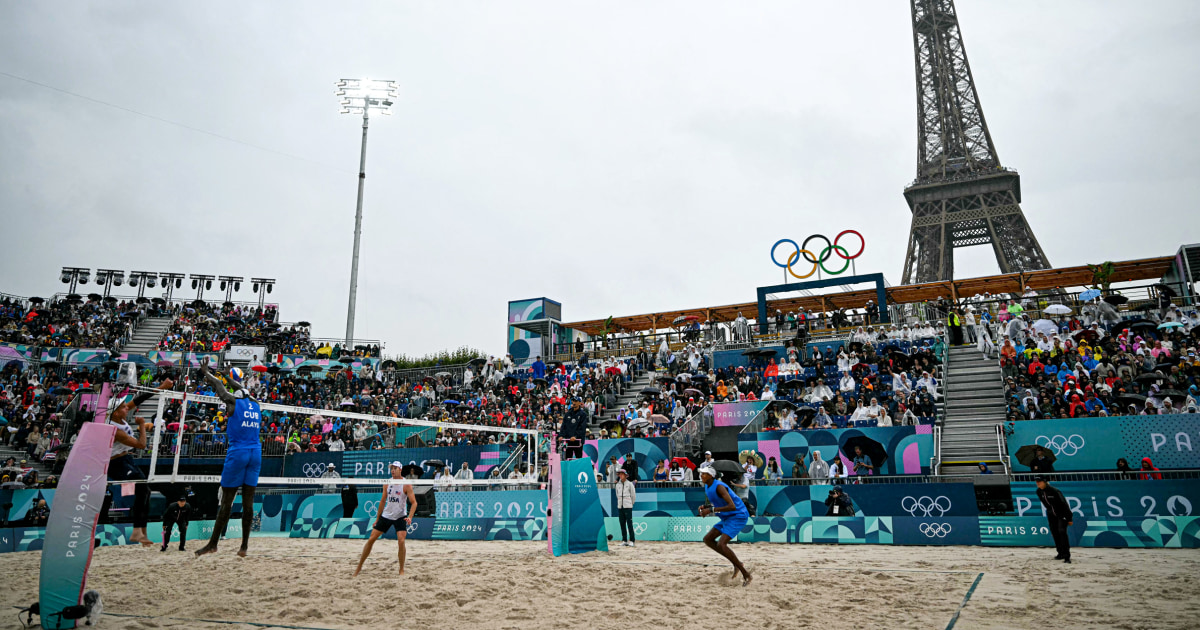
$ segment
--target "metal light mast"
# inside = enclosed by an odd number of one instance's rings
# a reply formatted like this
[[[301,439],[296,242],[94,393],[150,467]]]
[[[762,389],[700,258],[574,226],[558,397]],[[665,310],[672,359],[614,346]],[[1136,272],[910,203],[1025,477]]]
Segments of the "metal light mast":
[[[354,239],[345,340],[346,347],[353,346],[356,302],[364,188],[367,139],[370,111],[374,110],[384,115],[390,115],[389,109],[398,94],[396,81],[364,79],[344,79],[337,82],[337,96],[341,97],[341,114],[362,114],[362,137],[354,234]]]

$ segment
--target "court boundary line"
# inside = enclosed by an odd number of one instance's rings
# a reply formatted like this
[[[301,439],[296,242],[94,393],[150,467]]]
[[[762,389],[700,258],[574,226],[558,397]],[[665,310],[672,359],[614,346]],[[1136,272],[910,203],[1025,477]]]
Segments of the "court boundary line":
[[[984,576],[984,572],[980,572],[977,576],[965,595],[960,605],[950,620],[945,630],[952,630],[956,624],[962,611],[968,603],[972,595],[978,586]]]
[[[246,621],[238,621],[194,618],[165,616],[143,615],[103,612],[101,615],[125,618],[154,619],[163,619],[203,623],[210,623],[232,625],[247,625],[264,628],[282,628],[290,630],[334,630],[336,629],[326,627],[304,626]]]

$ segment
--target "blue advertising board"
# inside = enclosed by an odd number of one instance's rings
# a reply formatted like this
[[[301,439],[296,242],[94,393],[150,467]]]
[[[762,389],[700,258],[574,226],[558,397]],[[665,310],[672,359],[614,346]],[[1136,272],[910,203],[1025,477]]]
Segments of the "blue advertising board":
[[[1107,418],[1067,419],[1011,422],[1007,425],[1011,432],[1007,439],[1009,453],[1016,453],[1021,446],[1040,445],[1054,453],[1056,460],[1053,465],[1056,471],[1114,470],[1118,458],[1126,458],[1135,469],[1143,457],[1149,457],[1159,469],[1200,468],[1200,414],[1173,414],[1153,416],[1123,416]],[[1029,468],[1014,460],[1014,471],[1027,473]]]
[[[868,483],[842,486],[854,505],[856,514],[864,516],[957,517],[978,516],[973,483],[887,484],[872,484]],[[794,485],[790,486],[756,486],[752,488],[752,499],[756,506],[756,514],[763,516],[804,517],[825,516],[827,507],[824,503],[833,485]]]
[[[543,490],[509,490],[505,491],[436,491],[435,496],[436,509],[435,513],[438,518],[483,518],[504,519],[545,517],[548,504],[548,493]]]
[[[1190,516],[1200,511],[1200,482],[1192,480],[1107,480],[1103,481],[1086,481],[1052,482],[1053,486],[1063,492],[1072,510],[1078,517],[1096,519],[1151,518],[1162,516]],[[1044,516],[1044,510],[1036,495],[1036,484],[1032,482],[1016,482],[1011,484],[1015,511],[1018,516]]]

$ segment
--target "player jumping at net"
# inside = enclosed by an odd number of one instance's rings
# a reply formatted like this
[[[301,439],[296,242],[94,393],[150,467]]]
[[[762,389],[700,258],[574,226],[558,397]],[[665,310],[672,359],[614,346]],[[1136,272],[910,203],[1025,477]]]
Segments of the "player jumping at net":
[[[723,482],[717,479],[717,472],[712,466],[704,465],[699,469],[700,477],[711,506],[707,505],[701,506],[699,510],[699,516],[715,515],[721,519],[704,538],[704,543],[709,547],[730,561],[734,568],[732,577],[736,578],[740,572],[743,577],[743,586],[748,586],[753,579],[747,570],[727,543],[738,534],[747,523],[750,514],[741,499]]]
[[[239,487],[242,495],[242,543],[237,555],[242,557],[246,556],[254,515],[254,496],[261,468],[262,446],[259,437],[261,418],[259,403],[251,398],[249,392],[243,385],[244,374],[238,367],[231,368],[228,377],[233,394],[227,390],[221,380],[210,373],[206,359],[200,366],[201,376],[223,402],[229,411],[226,430],[228,447],[221,477],[221,502],[210,541],[194,553],[199,556],[217,551],[218,542],[228,523]]]
[[[108,470],[108,480],[112,482],[145,480],[146,478],[134,462],[134,449],[147,449],[146,430],[152,424],[148,422],[144,423],[134,415],[139,405],[154,397],[154,393],[143,392],[136,395],[128,402],[122,397],[111,398],[108,423],[116,426]],[[150,501],[150,486],[146,483],[137,483],[135,487],[134,501],[131,511],[133,526],[131,541],[146,547],[153,546],[146,533]],[[174,383],[168,378],[159,385],[158,390],[170,390]],[[137,425],[137,437],[134,436],[134,425],[129,424],[131,419]]]
[[[391,529],[395,528],[398,544],[399,574],[403,576],[406,553],[405,541],[407,534],[407,527],[411,524],[417,503],[411,484],[401,482],[385,484],[380,502],[379,515],[361,554],[354,576],[358,575],[371,552],[375,541]],[[400,461],[393,461],[390,468],[392,479],[403,480],[403,467]]]

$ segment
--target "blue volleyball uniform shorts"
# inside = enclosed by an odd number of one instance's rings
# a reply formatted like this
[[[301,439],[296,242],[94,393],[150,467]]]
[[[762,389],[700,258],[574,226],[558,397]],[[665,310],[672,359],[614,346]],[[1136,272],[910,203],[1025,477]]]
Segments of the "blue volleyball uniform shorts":
[[[261,468],[261,449],[232,449],[227,452],[221,477],[221,486],[227,488],[235,488],[243,486],[257,486]]]
[[[731,539],[735,539],[748,522],[748,515],[738,514],[737,515],[720,521],[712,527],[722,534],[729,536]]]

